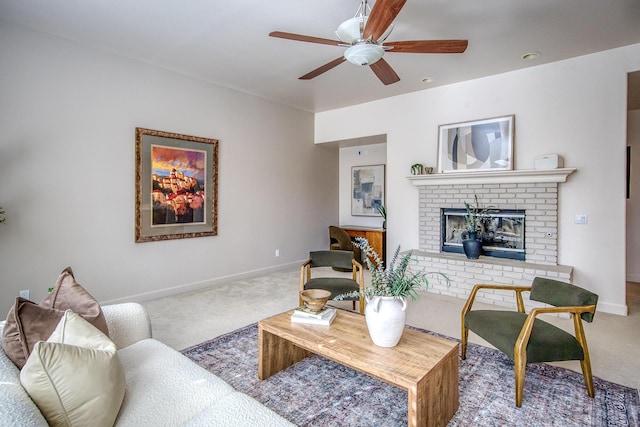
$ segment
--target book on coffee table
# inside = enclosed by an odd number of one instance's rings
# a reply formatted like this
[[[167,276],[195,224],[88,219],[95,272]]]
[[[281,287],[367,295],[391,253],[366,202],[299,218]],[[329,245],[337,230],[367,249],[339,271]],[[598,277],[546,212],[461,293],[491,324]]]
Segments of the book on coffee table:
[[[320,314],[310,314],[305,312],[298,309],[294,310],[294,312],[291,316],[291,323],[304,323],[321,325],[328,326],[332,323],[336,316],[336,310],[333,308],[328,308],[323,310],[322,310]]]
[[[294,314],[301,316],[314,317],[312,318],[321,319],[327,317],[329,312],[335,312],[335,308],[328,306],[323,307],[323,309],[319,311],[313,311],[304,305],[299,307],[294,310]]]

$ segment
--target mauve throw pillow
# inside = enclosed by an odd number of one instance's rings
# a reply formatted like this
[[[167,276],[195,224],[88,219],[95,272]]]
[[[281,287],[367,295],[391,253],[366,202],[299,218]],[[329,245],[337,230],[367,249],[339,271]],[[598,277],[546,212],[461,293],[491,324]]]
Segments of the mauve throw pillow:
[[[63,311],[70,310],[80,315],[96,327],[106,335],[109,336],[106,320],[99,304],[82,286],[75,281],[71,267],[67,267],[61,273],[53,289],[45,299],[39,305],[53,308]]]
[[[2,335],[2,346],[8,357],[21,369],[37,341],[46,341],[53,331],[66,310],[71,310],[84,318],[105,334],[109,335],[105,317],[98,302],[74,280],[72,269],[68,267],[61,272],[52,291],[39,305],[18,297],[14,306],[9,311]]]
[[[53,308],[45,307],[39,305],[31,301],[18,297],[14,305],[10,310],[4,327],[2,341],[3,349],[5,353],[16,365],[20,370],[24,365],[35,345],[39,341],[46,341],[55,329],[64,312]]]

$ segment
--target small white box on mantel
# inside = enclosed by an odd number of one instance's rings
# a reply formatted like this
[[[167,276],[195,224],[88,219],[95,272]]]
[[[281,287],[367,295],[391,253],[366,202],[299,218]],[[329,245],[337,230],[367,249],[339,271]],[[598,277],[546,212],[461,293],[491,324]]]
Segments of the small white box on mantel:
[[[557,154],[546,154],[544,155],[539,155],[535,157],[534,164],[534,169],[555,169],[564,167],[563,158]]]

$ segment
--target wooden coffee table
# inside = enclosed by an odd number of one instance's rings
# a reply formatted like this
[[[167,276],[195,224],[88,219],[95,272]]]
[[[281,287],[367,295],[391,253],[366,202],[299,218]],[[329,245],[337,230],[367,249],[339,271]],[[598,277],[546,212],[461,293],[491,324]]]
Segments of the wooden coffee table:
[[[406,328],[398,345],[392,348],[377,347],[371,340],[363,316],[339,309],[338,314],[331,326],[291,323],[290,318],[293,310],[259,321],[259,348],[258,379],[265,379],[312,354],[317,354],[408,391],[408,426],[445,426],[459,408],[458,374],[458,342],[437,337]]]

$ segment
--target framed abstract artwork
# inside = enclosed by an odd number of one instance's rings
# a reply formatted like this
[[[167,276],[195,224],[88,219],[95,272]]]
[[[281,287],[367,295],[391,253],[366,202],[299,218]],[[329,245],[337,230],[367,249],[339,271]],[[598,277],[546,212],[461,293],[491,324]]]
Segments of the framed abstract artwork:
[[[217,217],[218,207],[217,196],[218,174],[218,140],[147,129],[136,127],[135,140],[136,149],[135,158],[135,242],[144,242],[210,236],[217,235]]]
[[[513,170],[514,115],[507,116],[439,126],[438,149],[438,173],[457,172],[467,172],[483,170]]]
[[[355,216],[380,216],[379,207],[384,206],[385,184],[385,165],[371,165],[369,166],[356,166],[352,167],[351,211],[351,214]]]

